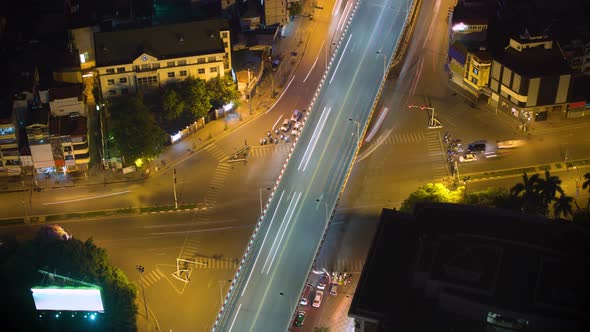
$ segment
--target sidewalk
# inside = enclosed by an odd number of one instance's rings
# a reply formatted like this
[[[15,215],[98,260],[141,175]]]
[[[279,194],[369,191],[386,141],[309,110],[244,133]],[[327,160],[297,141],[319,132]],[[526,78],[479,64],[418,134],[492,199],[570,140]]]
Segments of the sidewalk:
[[[11,192],[26,191],[36,186],[44,190],[67,187],[107,185],[116,183],[141,181],[164,172],[193,154],[199,151],[261,115],[274,104],[284,91],[289,80],[299,65],[306,48],[310,33],[301,27],[309,18],[302,16],[298,16],[288,26],[284,37],[278,36],[273,47],[273,53],[284,53],[284,60],[276,71],[270,72],[274,79],[275,97],[271,96],[272,83],[269,75],[265,74],[259,82],[256,90],[257,92],[252,98],[252,114],[250,114],[250,103],[245,101],[232,112],[217,120],[210,122],[193,133],[174,144],[166,147],[160,156],[141,168],[138,168],[136,172],[126,174],[101,169],[101,165],[94,165],[86,173],[53,175],[47,178],[42,174],[35,177],[29,176],[25,178],[21,176],[1,179],[0,192]]]

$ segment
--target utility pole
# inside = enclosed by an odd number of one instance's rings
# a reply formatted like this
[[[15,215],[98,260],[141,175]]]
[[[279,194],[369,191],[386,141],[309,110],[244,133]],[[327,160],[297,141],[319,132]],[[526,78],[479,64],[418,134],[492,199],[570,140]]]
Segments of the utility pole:
[[[176,192],[176,170],[174,167],[173,172],[173,183],[174,199],[175,209],[178,209],[177,190]]]
[[[145,294],[145,289],[143,284],[141,281],[142,274],[144,273],[145,269],[144,267],[140,265],[136,265],[136,270],[139,272],[140,276],[140,283],[142,288],[143,298],[144,302],[146,319],[150,318],[149,317],[148,315],[148,311],[147,304]]]
[[[436,116],[435,109],[432,107],[413,105],[409,104],[411,105],[408,105],[408,108],[418,108],[422,110],[429,110],[431,111],[431,115],[429,120],[428,127],[430,129],[442,128],[442,126],[440,122]]]

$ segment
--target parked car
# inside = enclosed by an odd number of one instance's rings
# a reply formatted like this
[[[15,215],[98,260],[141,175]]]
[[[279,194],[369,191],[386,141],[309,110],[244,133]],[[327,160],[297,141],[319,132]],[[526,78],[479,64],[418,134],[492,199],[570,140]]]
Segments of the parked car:
[[[297,122],[301,120],[303,113],[298,110],[294,110],[294,111],[291,117],[291,122]]]
[[[473,143],[468,145],[468,151],[471,152],[484,152],[486,149],[486,144],[482,143]]]
[[[299,304],[304,306],[308,304],[308,300],[311,293],[313,289],[313,286],[309,284],[307,284],[304,289],[300,302],[301,303]]]
[[[323,297],[323,291],[319,290],[316,291],[316,292],[312,306],[318,308],[320,307]]]
[[[330,288],[330,295],[336,296],[337,294],[338,284],[334,283],[333,283]]]
[[[305,311],[299,311],[296,316],[295,320],[294,321],[294,326],[299,327],[303,326],[303,323],[305,319]]]
[[[462,154],[459,158],[459,161],[463,163],[464,162],[469,162],[477,160],[477,156],[475,154],[471,153],[467,153],[463,155]]]
[[[284,132],[288,132],[291,127],[291,121],[287,119],[285,119],[281,127],[281,131]]]
[[[302,127],[302,123],[298,121],[297,121],[293,127],[292,132],[291,130],[291,135],[297,135],[300,131]]]

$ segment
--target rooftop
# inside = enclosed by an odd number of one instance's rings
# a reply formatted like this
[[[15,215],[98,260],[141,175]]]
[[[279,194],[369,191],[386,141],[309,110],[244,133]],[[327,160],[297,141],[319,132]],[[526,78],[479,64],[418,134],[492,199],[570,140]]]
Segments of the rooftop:
[[[478,208],[468,206],[434,203],[417,206],[414,216],[385,208],[349,311],[349,315],[367,317],[381,321],[380,327],[375,331],[486,331],[486,316],[489,311],[517,318],[526,318],[531,324],[527,331],[584,331],[588,323],[587,313],[590,305],[583,300],[590,295],[590,288],[583,273],[590,264],[578,253],[590,250],[590,234],[565,223],[552,222],[503,210]]]
[[[76,85],[72,85],[54,88],[49,89],[49,101],[53,101],[57,99],[61,99],[72,98],[77,97],[80,102],[83,96],[83,87],[80,83]]]
[[[554,46],[550,49],[545,49],[541,46],[528,48],[520,51],[510,47],[506,48],[503,52],[499,52],[495,57],[495,59],[518,74],[531,78],[536,77],[566,74],[572,72],[568,64],[561,53],[558,47]]]
[[[96,33],[95,37],[96,61],[98,67],[120,64],[130,63],[143,53],[149,54],[159,59],[166,59],[192,55],[224,52],[224,46],[218,31],[229,29],[227,21],[220,19],[216,19],[150,27],[148,28]]]
[[[87,118],[82,116],[62,116],[58,117],[51,117],[49,121],[49,129],[50,135],[61,136],[79,136],[87,134]]]

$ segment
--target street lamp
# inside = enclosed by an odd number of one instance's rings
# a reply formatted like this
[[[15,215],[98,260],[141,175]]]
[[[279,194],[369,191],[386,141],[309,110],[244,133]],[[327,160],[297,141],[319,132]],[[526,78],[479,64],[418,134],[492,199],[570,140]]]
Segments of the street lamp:
[[[383,68],[384,73],[383,75],[385,80],[385,76],[387,72],[387,65],[386,60],[387,62],[386,55],[379,50],[379,51],[375,52],[379,55],[383,56],[384,70]]]
[[[291,295],[290,294],[288,295],[289,299],[289,304],[290,312],[292,315],[294,311],[293,307],[293,303]],[[283,292],[278,293],[282,296],[285,296],[285,293]]]
[[[136,265],[136,269],[139,273],[140,277],[140,282],[142,289],[144,303],[145,309],[146,319],[149,318],[148,313],[147,304],[145,294],[145,289],[143,283],[141,280],[142,274],[144,273],[145,269],[142,265]]]
[[[174,201],[175,209],[178,209],[178,203],[176,187],[176,181],[177,183],[176,176],[176,170],[174,167],[173,172],[173,183]]]
[[[360,144],[360,123],[358,121],[354,120],[351,118],[349,118],[349,122],[350,121],[356,125],[357,129],[357,138]]]
[[[262,193],[262,191],[263,187],[259,187],[259,194],[260,210],[260,215],[262,215],[263,211]],[[270,188],[265,188],[265,190],[269,191],[272,189]]]
[[[465,176],[463,177],[464,187],[464,203],[466,202],[467,192],[467,183],[470,179],[470,176]]]

